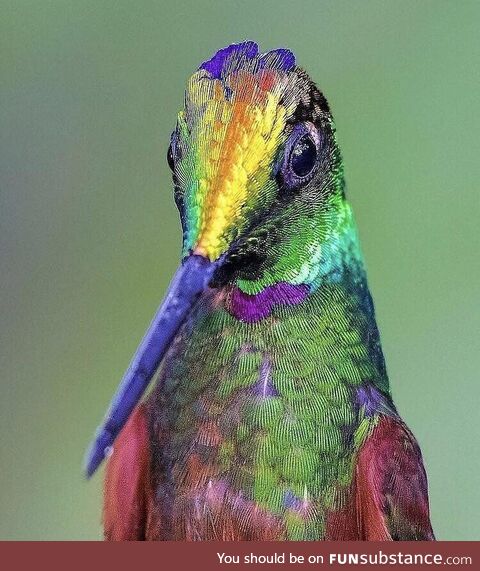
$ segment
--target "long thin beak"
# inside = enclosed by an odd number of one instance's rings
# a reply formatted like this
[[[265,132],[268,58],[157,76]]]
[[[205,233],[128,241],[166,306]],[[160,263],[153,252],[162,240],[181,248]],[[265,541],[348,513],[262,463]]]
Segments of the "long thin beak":
[[[103,422],[97,430],[95,437],[86,455],[85,472],[88,478],[93,474],[109,452],[117,436],[127,421],[134,408],[139,401],[156,371],[170,344],[200,294],[207,286],[217,265],[198,255],[187,257],[174,275],[166,296],[153,319],[116,391]]]

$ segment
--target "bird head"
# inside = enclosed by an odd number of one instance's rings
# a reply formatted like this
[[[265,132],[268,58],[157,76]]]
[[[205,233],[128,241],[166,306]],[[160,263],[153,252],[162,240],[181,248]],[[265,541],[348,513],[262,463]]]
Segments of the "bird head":
[[[194,73],[187,85],[184,109],[180,110],[168,153],[168,161],[173,173],[176,202],[180,211],[183,230],[183,256],[199,255],[214,263],[221,259],[214,277],[215,284],[234,282],[247,293],[255,293],[276,282],[307,283],[313,279],[309,262],[317,256],[322,244],[339,224],[343,203],[343,173],[341,155],[336,141],[334,124],[326,99],[305,72],[295,64],[295,57],[289,50],[280,49],[260,54],[255,42],[243,42],[220,50]]]

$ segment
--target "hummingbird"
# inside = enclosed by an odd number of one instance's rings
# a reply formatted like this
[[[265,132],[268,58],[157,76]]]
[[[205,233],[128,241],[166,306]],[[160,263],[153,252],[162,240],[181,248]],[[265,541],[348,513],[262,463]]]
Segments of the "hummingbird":
[[[86,473],[89,478],[107,456],[103,514],[104,532],[106,540],[434,540],[429,511],[427,478],[419,445],[394,406],[352,209],[345,196],[344,166],[328,101],[287,48],[260,53],[256,43],[247,41],[220,49],[193,74],[186,87],[184,108],[179,112],[167,154],[183,233],[182,260],[165,296],[123,378],[86,457]],[[155,375],[154,387],[144,395]]]

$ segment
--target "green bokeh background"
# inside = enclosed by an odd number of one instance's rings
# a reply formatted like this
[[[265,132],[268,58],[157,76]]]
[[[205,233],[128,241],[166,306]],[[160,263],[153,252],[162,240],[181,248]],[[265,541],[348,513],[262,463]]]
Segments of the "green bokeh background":
[[[355,209],[396,404],[422,446],[429,477],[432,518],[439,539],[480,539],[479,363],[479,141],[480,43],[478,37],[480,2],[404,1],[244,1],[17,1],[0,1],[0,165],[0,262],[1,274],[0,385],[0,539],[100,539],[101,473],[87,484],[81,474],[82,455],[130,358],[167,286],[179,258],[180,234],[165,154],[187,77],[216,50],[233,41],[255,39],[263,50],[283,46],[291,48],[331,101],[346,162],[348,192]]]

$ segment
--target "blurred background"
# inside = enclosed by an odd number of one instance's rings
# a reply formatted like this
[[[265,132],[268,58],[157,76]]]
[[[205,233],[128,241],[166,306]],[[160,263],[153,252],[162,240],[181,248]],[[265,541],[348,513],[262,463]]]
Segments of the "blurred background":
[[[263,50],[289,46],[330,100],[345,158],[348,192],[356,213],[395,401],[421,444],[429,477],[432,519],[439,540],[480,540],[479,349],[479,139],[480,43],[478,39],[479,3],[475,1],[217,1],[2,1],[0,27],[0,373],[0,539],[101,539],[101,472],[87,483],[81,473],[83,454],[128,362],[166,289],[180,256],[180,229],[165,155],[188,76],[222,46],[245,39],[255,39]]]

